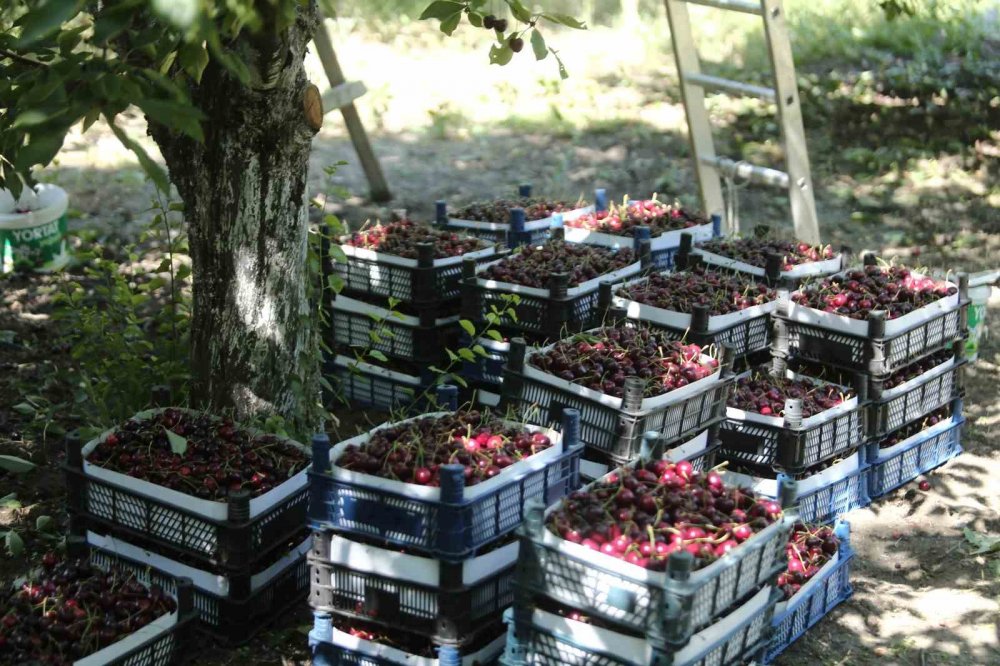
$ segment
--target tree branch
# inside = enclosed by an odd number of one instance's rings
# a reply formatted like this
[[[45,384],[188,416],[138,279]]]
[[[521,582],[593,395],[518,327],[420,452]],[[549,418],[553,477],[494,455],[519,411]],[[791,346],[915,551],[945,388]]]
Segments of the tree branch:
[[[6,49],[0,48],[0,56],[4,56],[17,61],[37,67],[47,68],[51,65],[47,63],[35,60]]]

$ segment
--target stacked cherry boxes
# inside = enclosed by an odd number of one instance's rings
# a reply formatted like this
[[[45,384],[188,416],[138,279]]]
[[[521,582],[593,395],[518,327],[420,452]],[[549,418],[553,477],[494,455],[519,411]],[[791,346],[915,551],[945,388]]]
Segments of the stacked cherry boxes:
[[[366,663],[391,664],[425,664],[492,663],[504,646],[503,612],[513,600],[514,569],[519,547],[512,533],[520,525],[525,500],[550,505],[579,486],[578,416],[567,410],[561,433],[545,428],[504,421],[544,447],[479,482],[464,483],[472,470],[464,464],[441,465],[438,488],[421,484],[415,475],[409,482],[339,466],[374,437],[400,437],[398,427],[456,417],[473,418],[468,408],[452,412],[438,412],[382,426],[331,448],[326,436],[314,438],[314,464],[311,476],[310,525],[313,531],[310,604],[316,617],[310,639],[315,664]],[[456,387],[442,387],[437,402],[455,407]],[[478,448],[475,429],[457,436],[468,451]],[[426,469],[415,473],[431,475]]]
[[[190,579],[199,628],[219,642],[231,645],[244,643],[266,624],[305,598],[309,586],[306,559],[310,537],[303,524],[306,518],[308,449],[293,441],[254,431],[200,412],[175,408],[159,408],[140,412],[119,427],[106,431],[85,444],[74,432],[66,437],[67,506],[71,532],[90,547],[91,559],[101,567],[127,570],[173,595],[181,579]],[[224,463],[206,471],[203,461],[188,462],[186,437],[200,420],[208,423],[210,441],[218,428],[218,442],[245,442],[253,446],[289,448],[300,458],[299,472],[266,488]],[[169,476],[178,482],[176,489],[165,487],[163,477],[147,479],[122,457],[131,455],[124,441],[150,423],[157,439],[149,444],[155,454],[169,444],[174,455],[152,465],[173,465]],[[155,459],[143,440],[143,459]]]
[[[332,397],[345,398],[359,405],[383,410],[410,409],[418,412],[428,406],[428,392],[437,378],[429,366],[446,364],[448,350],[457,346],[459,335],[459,282],[464,258],[477,263],[493,259],[497,250],[496,245],[400,219],[385,228],[413,239],[412,249],[400,242],[404,254],[416,256],[400,256],[379,250],[380,239],[370,236],[371,230],[340,238],[337,243],[324,242],[322,262],[325,286],[336,284],[340,290],[326,289],[324,340],[328,352],[324,360],[324,375],[328,378]]]

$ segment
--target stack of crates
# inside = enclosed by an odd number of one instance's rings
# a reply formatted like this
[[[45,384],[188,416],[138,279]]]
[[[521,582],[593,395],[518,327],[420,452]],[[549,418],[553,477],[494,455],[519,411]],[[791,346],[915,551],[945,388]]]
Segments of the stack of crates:
[[[522,520],[524,501],[536,501],[547,507],[579,487],[579,463],[582,451],[578,438],[578,415],[570,411],[565,414],[562,434],[543,428],[528,428],[548,435],[554,446],[517,463],[490,480],[465,488],[462,465],[443,466],[440,489],[389,480],[336,467],[337,459],[348,446],[365,444],[371,432],[332,446],[325,436],[314,437],[314,461],[310,479],[310,526],[314,533],[309,559],[311,583],[310,604],[316,617],[310,639],[314,664],[492,664],[504,646],[503,612],[511,603],[519,544],[512,535]],[[451,386],[440,388],[437,402],[455,408],[457,391]]]
[[[71,533],[88,544],[92,561],[103,567],[125,569],[175,595],[178,579],[191,579],[198,628],[223,645],[239,645],[249,640],[264,626],[304,599],[309,586],[306,556],[310,543],[305,524],[307,502],[307,468],[265,493],[254,498],[247,489],[231,492],[227,502],[206,500],[90,463],[87,458],[91,451],[115,431],[110,429],[84,445],[76,432],[66,436],[67,507]],[[137,413],[132,419],[142,421],[164,410],[160,408]]]

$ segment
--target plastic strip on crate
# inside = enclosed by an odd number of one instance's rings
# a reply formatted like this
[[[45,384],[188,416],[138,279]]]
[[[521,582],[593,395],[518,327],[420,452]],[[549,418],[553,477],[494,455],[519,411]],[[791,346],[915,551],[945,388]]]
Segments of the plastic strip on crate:
[[[866,413],[863,405],[866,401],[867,379],[859,377],[857,384],[858,394],[849,398],[832,408],[802,419],[800,424],[793,424],[788,416],[767,416],[727,406],[727,417],[720,432],[722,443],[721,457],[756,465],[779,465],[788,471],[796,473],[862,445],[867,440]],[[830,383],[787,371],[785,375],[788,379],[802,380],[820,385]]]
[[[103,527],[134,539],[154,543],[179,554],[189,555],[208,564],[214,564],[235,570],[247,567],[270,553],[272,548],[301,530],[306,515],[308,475],[304,470],[268,493],[252,498],[248,491],[233,494],[227,503],[205,500],[89,463],[85,457],[112,433],[111,428],[81,447],[75,432],[66,437],[66,471],[69,499],[68,510],[89,525]],[[140,412],[132,418],[141,420],[164,410],[157,409]],[[300,443],[288,441],[308,452]]]
[[[809,523],[830,523],[852,510],[868,506],[871,502],[868,492],[869,466],[866,462],[866,453],[863,447],[851,455],[822,471],[797,478],[798,490],[795,506],[800,520]],[[731,472],[723,472],[723,478],[728,483],[751,488],[755,493],[777,499],[780,475],[772,479]]]
[[[410,631],[441,641],[454,641],[475,633],[483,624],[498,621],[501,611],[513,601],[514,568],[518,551],[518,542],[514,541],[489,552],[458,563],[449,563],[360,543],[328,532],[316,532],[310,560],[312,578],[310,604],[315,611],[351,615],[391,627],[405,627]]]
[[[486,666],[494,663],[503,650],[506,638],[503,633],[479,649],[466,649],[455,646],[439,646],[437,658],[411,654],[397,648],[360,638],[334,628],[330,614],[319,612],[314,614],[314,625],[309,635],[313,666]]]
[[[960,442],[962,424],[965,420],[961,412],[961,400],[956,400],[957,405],[951,418],[940,422],[908,438],[889,448],[878,449],[878,440],[868,445],[871,467],[869,479],[869,493],[872,499],[880,497],[951,460],[963,451]]]
[[[418,549],[448,560],[463,559],[483,546],[513,530],[520,524],[525,501],[535,498],[551,505],[579,485],[579,462],[583,449],[578,436],[579,415],[568,410],[564,416],[562,433],[532,426],[528,429],[544,431],[554,443],[550,448],[504,469],[498,476],[465,489],[461,465],[449,466],[442,478],[441,488],[424,487],[330,467],[330,443],[326,437],[314,437],[314,467],[310,475],[310,524],[315,530],[333,529],[379,539],[396,545]],[[367,434],[339,444],[333,458],[351,443],[360,444],[368,438]]]
[[[768,636],[774,607],[778,601],[777,592],[770,586],[765,586],[742,605],[729,613],[722,619],[694,635],[680,648],[569,619],[547,611],[527,609],[521,614],[516,607],[506,614],[509,621],[507,645],[501,663],[505,666],[561,666],[567,664],[578,666],[646,666],[650,664],[668,663],[674,666],[719,666],[742,663],[757,652]]]
[[[190,578],[193,584],[194,605],[204,630],[227,644],[240,644],[250,639],[260,628],[276,618],[288,607],[304,600],[309,586],[309,575],[306,557],[311,541],[307,538],[287,554],[265,568],[240,574],[220,574],[202,570],[109,536],[88,532],[87,541],[91,546],[91,556],[103,566],[126,569],[135,573],[145,572],[151,582],[158,584],[169,594],[173,594],[178,578]]]
[[[818,622],[836,606],[851,597],[853,591],[849,578],[849,567],[854,555],[849,543],[849,524],[840,521],[835,527],[835,532],[840,540],[840,548],[834,557],[826,564],[789,600],[780,602],[775,609],[770,640],[764,658],[764,663],[770,663],[792,643]]]
[[[558,537],[545,527],[542,507],[533,504],[528,510],[522,535],[519,584],[588,615],[593,615],[617,624],[630,631],[644,632],[651,626],[662,625],[668,609],[668,599],[683,599],[688,610],[682,632],[686,637],[706,626],[727,609],[769,581],[784,564],[786,542],[792,526],[799,518],[788,509],[782,519],[768,526],[719,559],[696,571],[657,572],[651,571]],[[788,482],[783,497],[783,505],[790,506],[795,494],[795,482]],[[554,506],[545,511],[546,516],[558,508]]]

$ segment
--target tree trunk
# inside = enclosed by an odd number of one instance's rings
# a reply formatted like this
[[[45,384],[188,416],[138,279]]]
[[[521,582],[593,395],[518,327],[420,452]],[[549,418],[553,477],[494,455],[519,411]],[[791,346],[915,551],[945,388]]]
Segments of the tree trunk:
[[[232,412],[240,419],[276,412],[304,430],[316,426],[319,390],[317,340],[307,286],[308,207],[306,184],[311,140],[315,132],[307,123],[303,110],[303,94],[308,83],[303,66],[304,54],[319,18],[314,7],[301,8],[298,22],[282,34],[241,39],[237,47],[252,73],[251,86],[244,85],[213,60],[206,68],[200,85],[191,88],[193,102],[206,114],[204,145],[151,124],[150,129],[166,160],[172,180],[184,201],[189,230],[193,275],[193,304],[191,338],[192,404],[219,412]]]

